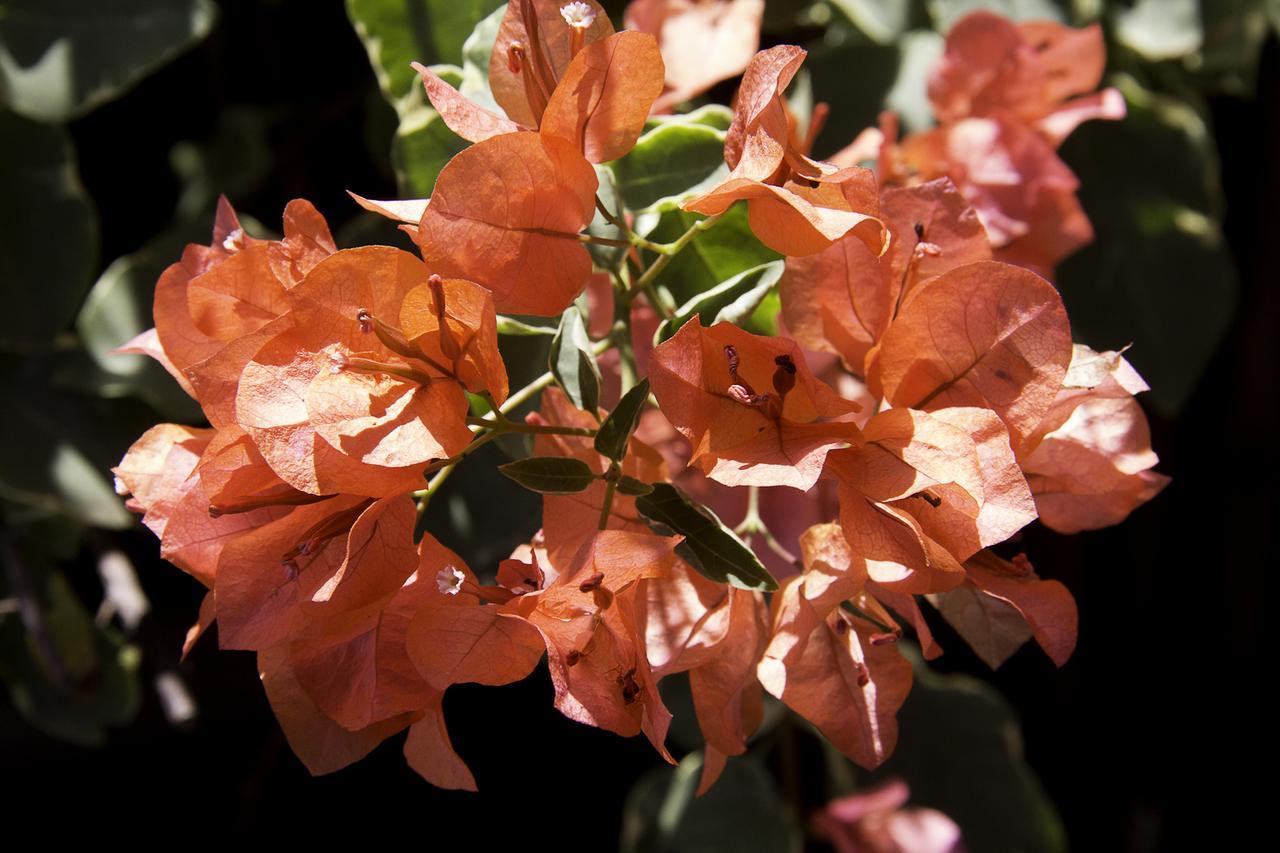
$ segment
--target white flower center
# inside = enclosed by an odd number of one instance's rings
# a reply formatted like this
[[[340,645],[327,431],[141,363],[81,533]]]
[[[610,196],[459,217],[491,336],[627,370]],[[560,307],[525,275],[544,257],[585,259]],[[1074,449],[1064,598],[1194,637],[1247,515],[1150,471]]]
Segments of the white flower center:
[[[595,19],[596,13],[587,3],[576,0],[561,7],[560,11],[563,18],[568,25],[581,30],[585,30],[591,26]]]
[[[465,575],[453,565],[446,565],[437,575],[437,586],[440,593],[446,595],[456,595],[465,579]]]

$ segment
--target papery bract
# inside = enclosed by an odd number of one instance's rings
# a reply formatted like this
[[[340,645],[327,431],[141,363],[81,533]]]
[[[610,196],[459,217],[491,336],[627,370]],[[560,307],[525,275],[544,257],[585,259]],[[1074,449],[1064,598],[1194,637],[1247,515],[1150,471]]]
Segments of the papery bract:
[[[652,389],[664,413],[693,446],[691,464],[696,463],[710,478],[727,485],[784,485],[806,491],[818,480],[827,452],[858,440],[858,428],[852,423],[832,420],[852,413],[857,407],[811,376],[799,347],[786,339],[755,336],[725,322],[705,329],[696,316],[653,352],[650,364]]]
[[[442,170],[415,237],[429,266],[441,275],[475,281],[493,292],[496,311],[557,316],[583,288],[591,272],[591,258],[577,236],[594,216],[597,178],[590,164],[568,142],[534,133],[513,133],[491,138],[462,151]]]
[[[865,373],[864,359],[868,351],[880,339],[908,290],[913,285],[963,264],[989,258],[991,253],[985,230],[976,214],[949,179],[943,178],[912,187],[889,187],[881,192],[880,213],[892,234],[887,251],[879,256],[854,235],[847,235],[816,255],[788,258],[781,286],[782,312],[788,331],[805,347],[837,353],[854,373]]]
[[[568,141],[591,162],[599,163],[618,158],[630,150],[642,131],[651,106],[662,90],[663,62],[653,37],[642,33],[624,32],[615,34],[586,47],[573,58],[552,94],[540,125],[540,134]]]
[[[809,160],[806,143],[793,140],[793,122],[781,96],[807,55],[803,48],[781,45],[756,54],[748,67],[737,97],[734,119],[725,139],[725,161],[732,171],[723,183],[708,192],[681,204],[684,209],[708,215],[721,214],[737,201],[747,200],[750,228],[764,244],[788,256],[818,253],[846,234],[855,232],[877,256],[884,250],[888,235],[876,214],[876,185],[873,173],[855,166],[843,169]]]
[[[1071,357],[1070,331],[1061,299],[1053,286],[1027,270],[995,262],[978,262],[951,270],[917,289],[883,336],[868,373],[873,388],[882,388],[885,400],[896,406],[932,410],[953,406],[979,406],[991,409],[1007,424],[1014,449],[1034,429],[1053,402]]]
[[[541,633],[546,644],[550,672],[556,692],[555,706],[570,719],[630,737],[643,731],[659,752],[670,761],[664,742],[671,717],[661,699],[644,651],[643,626],[638,623],[636,608],[639,581],[664,577],[674,565],[675,538],[610,530],[597,532],[568,566],[562,566],[556,582],[542,591],[524,595],[503,606],[507,611],[526,620]]]
[[[237,399],[237,417],[277,474],[295,488],[314,494],[346,493],[384,496],[414,489],[428,460],[448,457],[464,448],[472,437],[465,423],[468,406],[461,379],[492,386],[497,395],[505,396],[506,382],[496,351],[496,332],[491,308],[479,286],[431,279],[426,266],[409,254],[386,246],[346,250],[321,263],[292,294],[291,325],[261,348],[243,372]],[[450,291],[466,302],[454,316],[448,315],[447,296]],[[392,322],[409,319],[414,338],[408,341]],[[440,363],[446,345],[454,357]],[[431,302],[434,289],[444,304]],[[446,313],[442,328],[436,308]]]

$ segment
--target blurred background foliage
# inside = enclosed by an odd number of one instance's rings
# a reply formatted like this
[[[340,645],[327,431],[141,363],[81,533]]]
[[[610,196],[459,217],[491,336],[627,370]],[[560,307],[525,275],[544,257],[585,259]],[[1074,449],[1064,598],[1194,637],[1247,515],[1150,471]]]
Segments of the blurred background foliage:
[[[898,111],[908,132],[932,123],[923,84],[949,24],[973,8],[994,8],[1010,16],[1104,25],[1109,76],[1129,103],[1125,121],[1087,123],[1062,146],[1098,238],[1062,265],[1058,278],[1078,339],[1102,350],[1134,344],[1128,356],[1150,382],[1154,436],[1175,486],[1122,528],[1062,541],[1033,528],[1023,542],[1045,575],[1065,580],[1082,605],[1081,648],[1063,673],[1025,649],[992,675],[938,622],[947,657],[917,671],[917,685],[900,717],[903,737],[891,763],[871,777],[828,750],[805,724],[773,707],[755,744],[707,798],[692,798],[701,759],[696,739],[677,725],[672,738],[689,755],[677,768],[658,768],[647,748],[564,722],[550,706],[545,675],[497,693],[457,688],[446,702],[459,747],[474,765],[486,794],[474,801],[411,781],[386,748],[336,778],[308,782],[287,754],[246,657],[202,646],[182,665],[177,653],[202,591],[155,557],[156,546],[114,493],[109,467],[155,421],[200,422],[200,411],[151,360],[109,352],[149,326],[153,283],[186,242],[207,240],[216,196],[226,193],[253,232],[267,236],[288,198],[307,196],[329,217],[342,246],[378,241],[408,247],[400,234],[348,202],[345,189],[373,197],[427,197],[442,166],[463,146],[426,102],[409,62],[428,63],[475,101],[487,99],[488,50],[502,10],[498,0],[102,0],[0,0],[0,390],[0,673],[10,697],[0,710],[0,743],[35,802],[64,786],[107,810],[114,775],[147,770],[146,795],[190,817],[182,782],[238,829],[291,827],[293,809],[370,808],[388,822],[427,806],[479,821],[496,802],[510,825],[478,824],[476,840],[583,833],[591,849],[664,850],[794,850],[803,845],[807,811],[882,776],[906,778],[917,802],[955,817],[972,851],[1117,847],[1154,850],[1192,818],[1166,771],[1168,752],[1221,728],[1228,711],[1185,710],[1138,735],[1147,715],[1194,700],[1212,651],[1164,651],[1225,622],[1219,642],[1239,651],[1252,643],[1275,497],[1241,472],[1266,454],[1275,424],[1274,291],[1280,230],[1274,210],[1279,2],[1260,0],[768,0],[762,44],[801,43],[811,52],[793,98],[832,106],[816,155],[842,148],[884,108]],[[653,122],[634,152],[601,173],[632,207],[648,210],[636,226],[662,241],[684,230],[677,197],[718,172],[726,111],[711,106],[678,123]],[[432,504],[424,524],[478,567],[491,566],[536,529],[537,500],[479,464]],[[676,304],[774,258],[734,214],[667,269]],[[504,338],[514,388],[543,370],[548,335]],[[684,186],[651,186],[649,163],[686,163]],[[674,678],[664,686],[676,717],[688,694]],[[777,299],[764,298],[751,321],[769,329]],[[736,81],[728,81],[701,101],[729,103]],[[604,3],[619,22],[624,3]]]

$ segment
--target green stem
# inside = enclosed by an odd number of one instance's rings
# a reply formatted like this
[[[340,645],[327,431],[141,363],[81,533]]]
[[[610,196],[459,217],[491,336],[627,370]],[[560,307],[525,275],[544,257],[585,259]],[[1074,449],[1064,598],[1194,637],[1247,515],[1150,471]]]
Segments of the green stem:
[[[675,256],[699,235],[713,226],[723,214],[717,214],[694,223],[686,232],[673,242],[662,246],[658,257],[632,285],[630,289],[620,297],[624,304],[631,302],[640,293],[646,291]]]
[[[605,244],[627,246],[633,246],[656,252],[664,255],[669,249],[666,244],[660,244],[650,241],[633,231],[621,218],[609,211],[597,194],[595,200],[597,210],[603,215],[607,222],[624,233],[627,237],[627,241],[609,241]],[[595,239],[590,242],[600,242]]]
[[[606,485],[601,512],[598,523],[598,530],[603,531],[607,529],[612,504],[620,472],[618,464],[614,462],[605,478]]]
[[[485,417],[467,417],[466,421],[469,426],[477,426],[491,429],[496,433],[515,433],[586,436],[590,437],[596,435],[596,429],[572,427],[556,425],[542,425],[525,423],[505,419],[497,420]]]

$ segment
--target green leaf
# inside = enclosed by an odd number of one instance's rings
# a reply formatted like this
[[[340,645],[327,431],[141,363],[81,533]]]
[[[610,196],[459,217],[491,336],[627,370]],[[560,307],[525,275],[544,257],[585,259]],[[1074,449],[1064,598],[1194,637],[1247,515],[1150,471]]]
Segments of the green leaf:
[[[621,215],[624,207],[624,200],[618,188],[615,174],[609,166],[595,165],[595,171],[598,182],[597,197],[605,208],[614,214]],[[596,266],[602,269],[616,269],[620,267],[629,248],[592,243],[586,246]],[[612,240],[626,240],[627,236],[623,231],[609,222],[598,208],[586,230],[591,236]]]
[[[137,523],[114,490],[110,468],[118,463],[132,442],[156,421],[151,409],[127,398],[117,400],[64,393],[49,381],[59,373],[55,359],[30,357],[18,358],[0,358],[0,386],[22,405],[10,407],[0,423],[0,496],[38,514],[62,513],[91,526],[125,529]]]
[[[1000,851],[1016,850],[1053,853],[1067,849],[1064,829],[1052,803],[1023,757],[1021,734],[1014,711],[993,688],[974,678],[958,675],[940,676],[922,661],[909,644],[902,643],[903,652],[912,660],[915,673],[913,688],[897,718],[902,735],[892,756],[875,774],[875,779],[902,778],[910,785],[913,806],[937,808],[962,827],[966,849]],[[972,784],[979,777],[983,784]]]
[[[705,105],[687,113],[678,113],[670,115],[652,116],[647,119],[645,125],[646,132],[657,127],[673,123],[684,124],[702,125],[721,131],[727,131],[732,123],[733,111],[724,105],[711,103]]]
[[[654,486],[629,476],[624,475],[619,478],[617,485],[617,490],[620,494],[628,496],[638,496],[647,495],[653,492]]]
[[[990,10],[1014,20],[1051,20],[1063,23],[1066,17],[1064,11],[1070,0],[926,0],[926,5],[935,27],[939,32],[944,33],[958,20],[971,12],[981,9]]]
[[[1062,147],[1063,158],[1081,178],[1080,199],[1095,228],[1095,242],[1066,260],[1058,269],[1058,284],[1071,317],[1075,338],[1100,350],[1134,344],[1126,356],[1153,388],[1145,397],[1166,415],[1176,414],[1191,395],[1230,324],[1236,300],[1236,272],[1219,225],[1222,206],[1217,154],[1209,131],[1200,115],[1186,102],[1148,92],[1128,77],[1114,80],[1128,101],[1128,116],[1121,122],[1090,122],[1075,131]]]
[[[776,285],[784,270],[783,261],[772,261],[740,273],[693,298],[678,309],[671,320],[664,320],[656,331],[655,341],[659,343],[666,340],[695,315],[700,317],[703,325],[708,326],[718,322],[726,322],[741,325],[750,317],[766,296]]]
[[[586,490],[599,476],[583,461],[569,457],[531,457],[499,466],[500,473],[530,490],[544,494],[561,495],[577,493]]]
[[[450,130],[439,114],[426,103],[424,94],[419,93],[395,103],[401,120],[392,141],[391,159],[401,194],[410,197],[429,197],[440,172],[449,161],[470,144]],[[452,85],[462,80],[462,71],[454,66],[436,65],[431,69]]]
[[[548,360],[550,370],[558,383],[576,407],[595,414],[598,409],[601,376],[580,311],[574,306],[569,306],[562,315],[559,327],[551,343]]]
[[[768,772],[751,756],[730,759],[717,783],[701,797],[695,796],[703,764],[703,754],[697,751],[685,757],[676,768],[661,768],[642,777],[629,794],[624,808],[620,848],[623,853],[737,853],[742,850],[757,853],[790,853],[802,847],[802,834],[792,815],[783,803]]]
[[[729,173],[724,160],[724,133],[704,124],[672,122],[661,124],[641,136],[632,150],[610,165],[618,181],[618,189],[631,211],[670,210],[678,207],[681,201],[706,192],[723,181]]]
[[[5,598],[17,598],[31,609],[29,618],[0,617],[0,677],[6,684],[15,707],[31,725],[49,734],[87,747],[105,742],[107,727],[127,723],[136,715],[140,698],[137,682],[138,653],[134,647],[122,644],[115,635],[97,627],[61,574],[47,568],[21,549],[6,542],[1,556],[0,590]]]
[[[96,262],[97,224],[95,212],[75,172],[75,154],[69,137],[60,129],[39,124],[0,108],[0,232],[0,296],[6,309],[0,323],[0,347],[45,345],[71,323],[90,283]]]
[[[659,278],[659,283],[670,291],[676,304],[681,304],[746,270],[782,258],[779,254],[761,244],[749,228],[745,204],[737,204],[729,209],[713,227],[701,234],[670,262]],[[646,237],[659,243],[673,242],[703,216],[676,210],[662,214],[658,223]]]
[[[41,121],[64,122],[122,94],[149,73],[208,34],[217,15],[213,0],[115,0],[109,3],[95,3],[82,0],[6,0],[0,7],[0,102],[25,115]]]
[[[409,65],[415,61],[428,65],[444,62],[455,63],[461,61],[464,42],[480,22],[501,5],[500,0],[347,0],[347,12],[366,49],[384,94],[393,105],[420,88],[417,75]]]
[[[76,328],[89,355],[100,370],[76,385],[78,389],[108,397],[132,395],[144,400],[167,418],[183,422],[199,422],[202,417],[199,407],[154,358],[137,354],[112,354],[112,350],[122,345],[152,325],[152,306],[155,284],[166,267],[180,257],[186,243],[207,240],[212,226],[212,218],[206,218],[196,222],[179,224],[153,240],[136,253],[116,259],[103,273],[90,291],[76,319]]]
[[[1128,6],[1116,4],[1112,12],[1115,35],[1118,41],[1148,60],[1155,61],[1174,59],[1189,55],[1199,50],[1204,39],[1198,0],[1138,0]]]
[[[594,440],[594,446],[597,452],[619,463],[624,459],[629,440],[636,427],[648,397],[650,385],[647,377],[642,379],[623,396],[617,405],[600,426]]]
[[[935,32],[927,30],[917,30],[905,34],[896,42],[899,53],[896,78],[884,99],[885,108],[897,112],[905,132],[925,131],[933,125],[933,111],[927,95],[927,81],[929,73],[943,55],[945,42],[942,36]]]
[[[911,0],[830,0],[831,4],[837,9],[864,34],[877,43],[890,44],[901,35],[909,22],[912,6]]]
[[[769,591],[777,588],[777,582],[745,543],[719,520],[712,511],[688,498],[684,493],[671,484],[657,483],[650,494],[636,498],[637,509],[650,520],[686,538],[677,548],[677,552],[699,572],[713,581],[730,584],[743,589]]]

